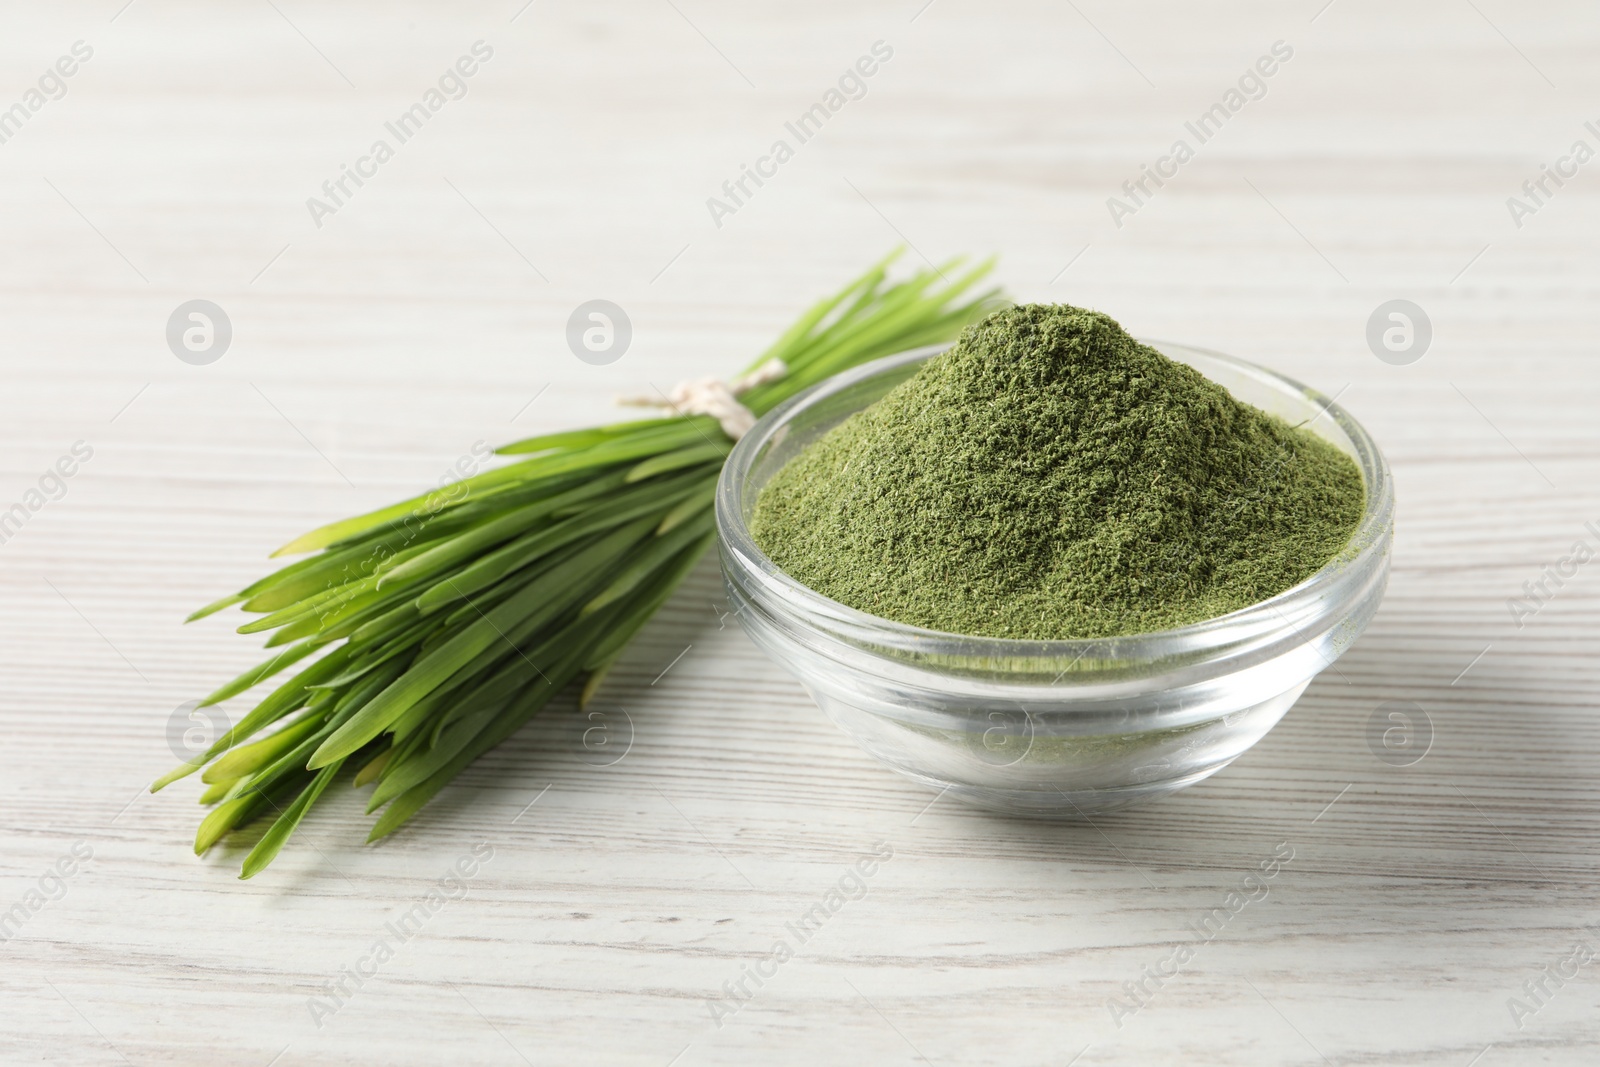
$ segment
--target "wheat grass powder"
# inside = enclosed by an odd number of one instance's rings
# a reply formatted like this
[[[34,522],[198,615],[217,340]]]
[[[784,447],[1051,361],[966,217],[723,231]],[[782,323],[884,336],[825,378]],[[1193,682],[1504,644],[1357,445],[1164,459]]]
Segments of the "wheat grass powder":
[[[1213,618],[1272,597],[1311,576],[1347,546],[1363,512],[1365,490],[1360,470],[1348,455],[1318,436],[1244,402],[1192,369],[1136,341],[1107,315],[1066,305],[1024,305],[1001,310],[967,329],[958,342],[876,403],[845,420],[788,462],[761,491],[750,524],[755,541],[780,568],[805,585],[846,605],[895,621],[952,633],[1022,639],[1088,638],[1152,632]]]

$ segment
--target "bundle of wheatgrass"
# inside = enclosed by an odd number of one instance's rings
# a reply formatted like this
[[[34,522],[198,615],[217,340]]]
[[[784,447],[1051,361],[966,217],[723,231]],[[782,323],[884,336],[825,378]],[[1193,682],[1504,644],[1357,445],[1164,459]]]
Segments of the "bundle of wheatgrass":
[[[367,840],[376,840],[402,825],[471,761],[511,735],[568,685],[585,677],[581,700],[592,697],[607,669],[713,542],[713,488],[732,442],[714,417],[684,414],[548,435],[506,445],[499,454],[527,457],[435,492],[310,532],[274,554],[314,553],[191,615],[191,621],[236,604],[261,616],[238,628],[241,633],[275,631],[266,644],[283,650],[205,698],[201,706],[222,703],[300,661],[317,657],[262,700],[208,750],[151,785],[152,792],[203,768],[203,803],[214,807],[199,825],[194,848],[202,854],[225,834],[265,814],[275,820],[243,862],[243,878],[267,866],[326,788],[342,773],[373,789],[367,811],[383,809]],[[876,357],[951,338],[996,305],[996,291],[962,300],[990,264],[947,278],[957,263],[889,283],[886,259],[840,292],[812,307],[751,365],[764,371],[738,401],[758,416],[808,385]]]

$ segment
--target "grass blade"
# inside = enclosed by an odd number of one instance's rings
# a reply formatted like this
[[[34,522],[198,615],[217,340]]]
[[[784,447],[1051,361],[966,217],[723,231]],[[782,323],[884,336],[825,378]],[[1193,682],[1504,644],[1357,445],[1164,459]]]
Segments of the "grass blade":
[[[249,879],[266,867],[278,853],[314,803],[342,766],[342,761],[326,767],[317,775],[310,785],[303,789],[288,809],[284,811],[244,860],[240,878]]]
[[[498,641],[508,641],[506,629],[522,630],[558,613],[564,604],[560,596],[644,535],[654,521],[622,527],[574,558],[569,568],[531,586],[487,614],[444,645],[410,665],[409,671],[365,706],[312,756],[309,766],[313,769],[347,756],[373,739],[404,711]]]

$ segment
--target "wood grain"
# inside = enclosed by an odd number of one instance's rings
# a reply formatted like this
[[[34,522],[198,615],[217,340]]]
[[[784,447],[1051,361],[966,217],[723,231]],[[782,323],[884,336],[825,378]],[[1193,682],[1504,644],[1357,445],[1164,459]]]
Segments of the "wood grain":
[[[95,455],[0,551],[0,915],[79,841],[94,854],[0,949],[0,1062],[81,1064],[792,1063],[1079,1064],[1592,1064],[1600,1047],[1600,987],[1591,964],[1517,1025],[1507,1001],[1587,938],[1600,888],[1600,563],[1585,568],[1519,628],[1504,604],[1600,519],[1595,176],[1590,163],[1517,228],[1505,200],[1591,132],[1600,18],[1585,4],[1149,3],[727,3],[234,5],[108,1],[7,9],[0,41],[0,109],[80,39],[95,55],[0,150],[0,511],[81,439]],[[567,700],[473,767],[403,834],[366,848],[359,796],[341,792],[264,877],[237,882],[238,848],[193,858],[194,789],[141,792],[170,762],[170,714],[260,657],[221,617],[181,629],[186,611],[260,574],[265,553],[301,530],[429,485],[474,444],[611,418],[613,396],[744,364],[808,301],[902,240],[913,258],[996,251],[1012,294],[1101,307],[1135,329],[1268,363],[1341,398],[1382,443],[1395,470],[1400,510],[1391,589],[1372,628],[1258,747],[1209,781],[1158,804],[1079,826],[1007,821],[939,801],[867,760],[726,619],[716,573],[705,566],[627,654],[599,706],[634,741],[614,767],[585,763],[584,720]],[[478,39],[495,49],[471,83],[318,229],[304,204]],[[704,204],[879,39],[895,53],[854,100],[719,229]],[[1267,87],[1119,229],[1105,203],[1279,39],[1295,50]],[[311,1006],[478,841],[494,856],[328,1018]],[[1294,859],[1131,1016],[1109,1010],[1282,842]],[[746,1002],[726,994],[879,841],[893,857]],[[565,350],[566,316],[594,296],[626,307],[636,333],[625,359],[593,368]],[[211,366],[180,364],[163,342],[168,315],[196,296],[220,303],[234,323],[232,348]],[[1433,347],[1412,366],[1386,366],[1366,348],[1366,317],[1397,296],[1417,301],[1433,320]],[[1365,731],[1381,703],[1417,702],[1435,730],[1427,757],[1403,769],[1376,760]]]

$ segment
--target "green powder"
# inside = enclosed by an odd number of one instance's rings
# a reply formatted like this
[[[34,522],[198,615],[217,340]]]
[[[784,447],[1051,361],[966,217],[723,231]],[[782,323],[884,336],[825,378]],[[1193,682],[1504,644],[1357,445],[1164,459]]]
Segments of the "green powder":
[[[1029,305],[1005,309],[968,328],[953,349],[931,361],[875,404],[844,421],[787,463],[760,493],[751,523],[754,539],[776,564],[800,582],[837,601],[881,617],[946,632],[1023,639],[1100,637],[1152,632],[1216,617],[1274,596],[1311,576],[1346,546],[1364,509],[1364,485],[1358,466],[1337,447],[1235,398],[1193,369],[1138,343],[1107,315],[1063,305]]]

